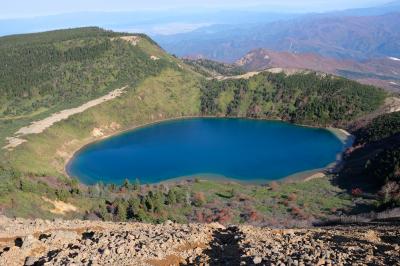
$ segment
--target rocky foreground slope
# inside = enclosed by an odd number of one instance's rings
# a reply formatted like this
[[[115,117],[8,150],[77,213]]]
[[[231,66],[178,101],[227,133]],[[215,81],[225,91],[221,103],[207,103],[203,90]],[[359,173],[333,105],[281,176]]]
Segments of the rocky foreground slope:
[[[225,227],[219,224],[193,224],[185,225],[168,222],[161,225],[154,225],[139,223],[120,223],[89,221],[57,221],[13,219],[0,216],[0,265],[170,265],[351,265],[400,265],[400,226],[350,227],[342,227],[303,229],[289,229],[281,230],[248,226],[233,226]]]

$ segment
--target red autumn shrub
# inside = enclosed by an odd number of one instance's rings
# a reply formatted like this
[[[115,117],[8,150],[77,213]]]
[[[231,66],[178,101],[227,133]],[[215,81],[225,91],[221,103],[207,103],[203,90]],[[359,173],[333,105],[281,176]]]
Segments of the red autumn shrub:
[[[250,212],[248,219],[251,222],[255,222],[260,220],[261,218],[261,216],[255,211],[251,211],[253,212]]]
[[[229,209],[224,209],[226,208],[219,210],[217,210],[214,216],[214,221],[218,222],[222,224],[224,224],[228,223],[231,219],[231,214]]]
[[[204,223],[205,221],[204,213],[202,211],[198,210],[197,212],[196,210],[196,221],[200,223]]]
[[[283,202],[282,200],[282,204],[287,207],[289,206],[289,201],[288,200],[284,200]]]
[[[291,206],[290,211],[293,215],[299,218],[303,219],[307,219],[307,215],[306,214],[302,209],[297,206]]]
[[[359,188],[354,188],[353,190],[352,188],[351,194],[355,197],[360,197],[363,193],[363,191]]]

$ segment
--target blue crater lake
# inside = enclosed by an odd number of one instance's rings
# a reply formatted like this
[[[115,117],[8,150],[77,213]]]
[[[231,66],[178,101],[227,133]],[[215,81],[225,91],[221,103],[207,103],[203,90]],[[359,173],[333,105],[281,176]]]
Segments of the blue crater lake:
[[[169,121],[151,125],[130,131],[89,145],[79,151],[69,163],[67,169],[68,175],[79,178],[84,184],[92,184],[99,182],[120,184],[127,178],[132,181],[138,178],[143,183],[155,183],[178,177],[198,176],[203,177],[226,177],[248,182],[260,182],[280,179],[296,173],[325,167],[336,160],[338,155],[344,150],[345,144],[336,136],[328,130],[295,125],[284,122],[240,119],[210,118],[195,118]]]

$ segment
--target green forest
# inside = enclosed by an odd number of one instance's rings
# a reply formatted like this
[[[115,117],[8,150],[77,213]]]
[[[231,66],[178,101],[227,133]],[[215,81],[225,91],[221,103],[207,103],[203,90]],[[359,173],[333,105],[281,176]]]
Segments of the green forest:
[[[386,93],[380,89],[345,79],[328,75],[320,75],[316,73],[287,75],[283,74],[261,73],[249,79],[237,79],[219,81],[215,80],[207,81],[202,89],[201,110],[204,114],[223,116],[280,119],[296,123],[312,125],[340,125],[351,121],[360,116],[376,110],[384,101]]]

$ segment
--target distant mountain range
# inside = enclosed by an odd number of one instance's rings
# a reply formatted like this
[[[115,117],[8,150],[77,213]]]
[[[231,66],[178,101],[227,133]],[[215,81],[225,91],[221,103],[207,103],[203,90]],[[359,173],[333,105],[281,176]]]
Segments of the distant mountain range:
[[[280,52],[264,49],[255,49],[236,62],[236,65],[241,67],[248,71],[256,71],[271,68],[298,69],[307,69],[343,76],[367,84],[372,84],[392,90],[396,91],[400,91],[400,58],[390,57],[375,59],[371,59],[361,62],[324,57],[314,53],[300,53]]]
[[[260,70],[270,68],[308,69],[343,76],[364,83],[374,85],[395,91],[400,91],[400,0],[384,5],[371,8],[355,9],[319,14],[308,14],[267,23],[221,24],[202,27],[191,32],[172,35],[154,36],[155,40],[167,51],[178,56],[194,59],[208,59],[228,63],[235,63],[248,71]]]
[[[292,19],[300,16],[303,14],[274,13],[270,12],[256,11],[224,10],[217,11],[209,10],[177,10],[169,11],[137,11],[115,12],[81,12],[28,18],[0,19],[0,36],[15,34],[37,32],[58,29],[91,26],[96,26],[108,29],[129,32],[138,32],[155,35],[156,34],[172,34],[188,32],[205,26],[226,24],[233,25],[252,24],[267,23],[280,20]]]
[[[400,59],[400,0],[391,3],[369,8],[352,9],[332,12],[306,14],[280,13],[252,10],[245,11],[235,10],[183,10],[171,12],[161,11],[105,12],[95,12],[77,13],[31,18],[0,20],[0,35],[93,25],[113,30],[129,32],[144,32],[149,34],[167,51],[180,57],[209,59],[227,63],[233,63],[239,60],[247,70],[258,70],[263,68],[274,67],[310,69],[342,76],[393,90],[399,90],[400,62],[389,58]]]
[[[312,15],[285,21],[274,22],[265,24],[234,26],[236,25],[216,25],[199,29],[189,33],[165,36],[155,36],[156,41],[169,52],[181,56],[205,57],[209,59],[227,62],[234,62],[250,51],[257,48],[266,48],[278,51],[286,51],[296,53],[317,53],[321,55],[341,59],[348,59],[363,60],[371,58],[388,57],[400,57],[400,12],[376,16],[330,16]]]
[[[207,31],[216,29],[223,30],[228,26],[234,26],[234,28],[246,28],[278,21],[284,21],[299,18],[343,16],[375,16],[400,11],[400,0],[391,3],[367,8],[350,9],[331,12],[319,13],[294,13],[289,10],[280,10],[263,7],[258,8],[236,9],[229,7],[222,9],[190,9],[188,8],[168,10],[146,10],[124,11],[96,11],[69,13],[35,17],[17,18],[8,18],[0,19],[0,36],[15,34],[36,32],[77,27],[96,26],[112,30],[149,34],[153,36],[192,32],[197,29],[203,29]],[[211,28],[206,28],[209,26],[214,26]]]
[[[375,16],[394,12],[398,12],[400,9],[400,1],[398,0],[397,1],[393,1],[382,5],[366,8],[361,8],[351,9],[328,13],[329,15],[350,16]]]

